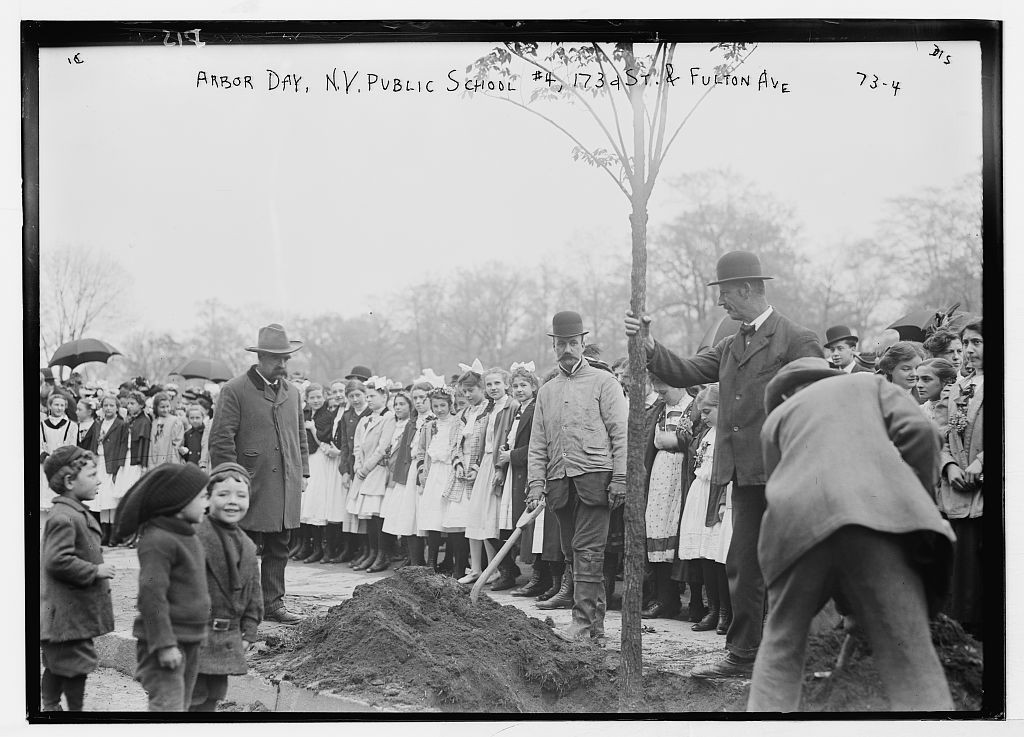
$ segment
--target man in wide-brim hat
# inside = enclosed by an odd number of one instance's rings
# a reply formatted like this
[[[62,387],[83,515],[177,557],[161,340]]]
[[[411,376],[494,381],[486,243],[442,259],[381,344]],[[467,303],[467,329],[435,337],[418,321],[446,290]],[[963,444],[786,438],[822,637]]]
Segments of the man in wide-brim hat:
[[[284,576],[290,531],[299,527],[301,499],[309,475],[308,450],[299,390],[287,380],[287,362],[303,346],[301,341],[289,339],[284,328],[276,323],[260,328],[256,345],[245,348],[257,354],[257,362],[243,374],[225,383],[220,391],[210,432],[209,448],[212,466],[234,462],[245,468],[252,478],[250,508],[239,525],[262,547],[261,582],[266,620],[287,624],[295,624],[301,617],[286,610],[283,601],[285,590]]]
[[[807,639],[813,617],[831,597],[851,615],[870,643],[874,662],[893,710],[951,710],[953,706],[944,672],[931,641],[929,618],[944,601],[951,569],[954,534],[931,499],[939,468],[939,434],[908,394],[878,375],[859,373],[849,378],[822,359],[807,357],[790,362],[769,382],[764,400],[768,414],[761,435],[768,479],[758,555],[768,591],[769,605],[763,641],[754,669],[748,704],[750,711],[795,711],[799,708]]]
[[[583,355],[585,332],[580,314],[565,310],[554,315],[550,334],[557,365],[556,375],[541,386],[536,399],[528,457],[527,485],[529,510],[545,499],[547,509],[557,516],[563,551],[568,559],[560,591],[543,608],[554,608],[564,600],[572,599],[572,624],[567,631],[557,633],[567,639],[604,642],[604,619],[606,604],[604,577],[604,555],[611,511],[625,501],[627,404],[619,383],[611,372],[592,367]]]
[[[720,400],[712,483],[719,486],[733,484],[733,532],[726,562],[733,613],[726,640],[727,655],[717,662],[696,668],[691,676],[701,678],[750,677],[762,634],[765,588],[757,556],[759,533],[765,502],[766,477],[760,443],[760,431],[765,418],[764,402],[766,385],[785,364],[802,357],[823,357],[823,350],[814,332],[800,327],[774,310],[767,300],[765,282],[773,277],[764,274],[758,255],[744,250],[725,253],[717,262],[716,277],[708,286],[718,286],[718,303],[731,318],[742,322],[740,331],[721,340],[715,347],[689,358],[681,358],[648,336],[645,341],[649,370],[672,387],[688,387],[705,383],[720,382]],[[627,313],[624,326],[628,338],[636,335],[651,318]]]

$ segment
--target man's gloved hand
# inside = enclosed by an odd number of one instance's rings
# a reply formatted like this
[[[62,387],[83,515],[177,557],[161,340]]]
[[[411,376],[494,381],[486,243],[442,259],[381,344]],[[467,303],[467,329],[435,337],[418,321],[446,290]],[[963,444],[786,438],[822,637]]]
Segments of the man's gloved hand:
[[[626,484],[618,482],[611,482],[608,487],[609,503],[610,509],[614,510],[623,505],[626,497]]]

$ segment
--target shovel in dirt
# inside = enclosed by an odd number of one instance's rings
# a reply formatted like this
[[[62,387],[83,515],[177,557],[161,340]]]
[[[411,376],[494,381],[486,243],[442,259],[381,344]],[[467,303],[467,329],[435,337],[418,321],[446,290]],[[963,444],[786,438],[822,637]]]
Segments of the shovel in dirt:
[[[485,571],[481,574],[472,588],[470,596],[472,603],[476,603],[483,587],[490,578],[521,536],[524,527],[534,521],[543,509],[545,505],[542,499],[536,508],[532,510],[525,511],[519,519],[514,530],[509,538],[489,563]]]

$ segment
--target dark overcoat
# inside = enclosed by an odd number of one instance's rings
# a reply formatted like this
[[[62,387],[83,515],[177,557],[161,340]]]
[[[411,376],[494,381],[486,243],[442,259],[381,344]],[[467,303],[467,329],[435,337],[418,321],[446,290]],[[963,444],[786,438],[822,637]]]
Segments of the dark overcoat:
[[[526,491],[529,448],[535,402],[531,401],[522,411],[514,441],[510,449],[510,456],[508,468],[511,472],[512,518],[514,523],[520,518],[526,508]],[[512,416],[514,418],[514,410]]]
[[[229,381],[222,387],[211,428],[209,445],[212,467],[228,461],[238,463],[248,471],[252,479],[249,511],[239,525],[244,529],[257,532],[278,532],[299,527],[303,477],[309,477],[307,440],[298,388],[284,379],[279,379],[276,390],[265,383],[252,366],[248,372]]]
[[[102,445],[106,470],[107,474],[112,477],[127,463],[128,435],[128,427],[122,418],[116,415],[106,434],[101,434],[99,441]]]
[[[97,578],[98,565],[103,563],[100,525],[82,503],[64,495],[55,498],[44,528],[40,564],[40,641],[65,642],[96,637],[114,631],[114,619],[108,579]]]
[[[766,385],[784,365],[800,357],[823,357],[823,350],[815,333],[799,326],[774,310],[744,347],[743,335],[737,334],[726,337],[711,349],[690,358],[680,358],[658,343],[648,363],[648,368],[670,386],[687,387],[703,383],[720,382],[720,399],[712,484],[728,484],[735,474],[738,486],[764,485],[766,480],[760,442],[760,433],[765,417],[764,398]]]
[[[211,621],[206,641],[200,651],[199,673],[226,675],[240,675],[247,672],[243,639],[253,643],[257,640],[257,629],[263,615],[262,593],[255,544],[244,534],[240,535],[243,549],[235,577],[230,574],[229,568],[231,564],[226,555],[220,536],[208,517],[197,527],[197,535],[204,548],[206,560],[206,577],[211,603]],[[228,629],[222,629],[212,620],[228,620]]]

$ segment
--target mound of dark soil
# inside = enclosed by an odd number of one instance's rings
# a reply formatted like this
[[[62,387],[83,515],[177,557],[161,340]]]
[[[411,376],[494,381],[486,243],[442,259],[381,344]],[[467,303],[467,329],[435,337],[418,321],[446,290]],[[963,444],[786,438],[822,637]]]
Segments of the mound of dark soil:
[[[604,653],[599,648],[568,643],[555,636],[548,626],[510,606],[502,607],[483,595],[475,605],[470,601],[469,590],[451,579],[433,574],[429,569],[406,567],[385,579],[355,588],[352,599],[330,609],[326,615],[300,623],[288,660],[279,662],[296,684],[343,691],[361,685],[381,687],[409,699],[422,695],[426,701],[467,711],[539,711],[540,699],[563,696],[592,682],[604,669]]]
[[[802,710],[816,712],[889,710],[890,706],[885,694],[868,645],[864,642],[858,641],[846,666],[828,678],[815,678],[814,672],[833,671],[845,634],[839,629],[810,638],[804,684]],[[932,640],[945,671],[955,706],[958,710],[975,711],[981,709],[983,661],[981,644],[965,632],[958,623],[941,614],[931,624]]]
[[[310,688],[343,692],[382,706],[431,707],[460,712],[529,712],[586,713],[616,712],[619,708],[618,652],[562,641],[544,623],[511,606],[501,606],[484,595],[473,605],[466,587],[423,568],[406,568],[385,579],[355,588],[352,599],[300,624],[278,650],[256,660],[256,669]],[[806,711],[877,711],[889,708],[866,645],[857,648],[846,667],[829,678],[814,677],[815,672],[833,670],[845,634],[840,629],[810,637],[802,709]],[[635,712],[744,712],[749,690],[748,681],[704,681],[647,669],[644,680],[644,699]],[[980,708],[982,663],[980,646],[953,621],[943,617],[933,625],[933,638],[946,671],[958,710]]]

